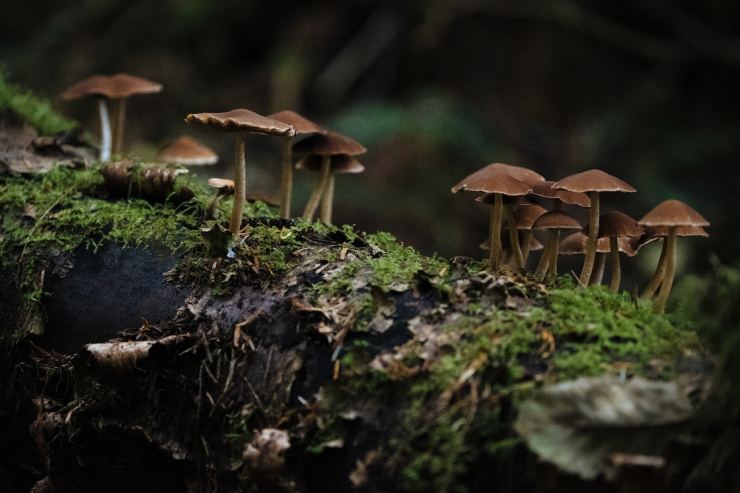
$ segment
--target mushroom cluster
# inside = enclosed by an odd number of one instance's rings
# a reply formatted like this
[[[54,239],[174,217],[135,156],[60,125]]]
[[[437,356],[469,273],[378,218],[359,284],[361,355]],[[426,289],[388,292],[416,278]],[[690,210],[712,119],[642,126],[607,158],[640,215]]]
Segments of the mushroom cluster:
[[[505,269],[526,274],[527,259],[535,241],[533,233],[541,234],[544,247],[532,276],[539,280],[553,280],[557,275],[558,255],[584,255],[584,261],[578,280],[581,287],[602,283],[607,257],[611,266],[609,289],[614,292],[619,291],[621,280],[621,253],[633,258],[645,244],[663,240],[663,250],[655,272],[642,294],[643,299],[654,299],[654,311],[663,312],[674,279],[676,267],[676,238],[680,236],[708,236],[704,228],[710,223],[689,206],[677,200],[668,200],[657,206],[638,221],[619,211],[600,212],[601,194],[607,192],[635,193],[636,189],[624,181],[601,170],[592,169],[552,182],[530,169],[501,163],[492,163],[469,175],[452,187],[452,194],[461,191],[483,192],[475,201],[492,205],[489,224],[489,239],[480,247],[489,250],[488,268],[493,273],[498,273]],[[564,209],[565,205],[589,209],[588,225],[582,225]],[[531,202],[540,199],[552,200],[551,211]],[[560,235],[566,233],[570,234],[561,240]],[[505,220],[507,230],[502,234]]]

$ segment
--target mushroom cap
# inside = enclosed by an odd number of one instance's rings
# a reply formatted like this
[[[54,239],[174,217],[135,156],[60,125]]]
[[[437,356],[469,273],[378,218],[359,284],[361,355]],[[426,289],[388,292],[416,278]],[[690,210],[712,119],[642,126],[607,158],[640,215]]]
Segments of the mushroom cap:
[[[502,171],[492,171],[486,167],[468,176],[452,188],[452,194],[460,190],[469,191],[485,192],[492,194],[501,194],[509,196],[517,196],[526,195],[531,191],[531,187],[527,184],[514,178],[508,174]]]
[[[327,134],[319,134],[313,135],[293,145],[293,151],[298,154],[331,155],[337,155],[342,154],[352,156],[363,154],[367,152],[367,149],[354,139],[332,131],[327,131]]]
[[[636,192],[636,189],[624,181],[599,169],[592,169],[569,176],[558,181],[553,184],[552,188],[557,189],[561,189],[573,192]]]
[[[703,227],[697,226],[678,226],[676,229],[676,235],[680,237],[709,237],[708,232]],[[655,226],[653,227],[645,227],[645,232],[644,236],[650,238],[668,237],[668,226]]]
[[[120,99],[139,94],[149,94],[161,92],[163,87],[161,84],[142,78],[122,73],[120,73],[110,76],[96,75],[75,83],[64,91],[61,96],[64,101],[79,99],[90,96],[102,96],[111,99]]]
[[[530,242],[530,252],[539,251],[544,250],[544,245],[534,237],[531,237]],[[480,244],[479,248],[483,250],[490,250],[490,239],[488,238]],[[509,238],[508,234],[504,234],[502,237],[502,244],[508,248],[509,246],[508,242]]]
[[[591,207],[591,201],[589,196],[584,193],[552,188],[554,182],[550,181],[531,182],[532,190],[531,194],[540,197],[559,200],[563,203],[568,204],[575,205],[586,208]]]
[[[672,199],[662,202],[646,214],[638,223],[643,226],[696,226],[703,227],[711,225],[705,218],[692,208],[679,200]]]
[[[218,155],[209,147],[188,136],[181,136],[159,150],[155,157],[156,161],[186,165],[208,165],[215,164],[218,160]]]
[[[347,174],[364,172],[365,166],[352,156],[339,154],[330,156],[331,173],[340,173]],[[296,169],[307,169],[313,171],[320,171],[323,156],[317,155],[308,155],[296,163]]]
[[[582,227],[578,221],[563,211],[549,211],[539,216],[534,222],[531,229],[536,230],[581,230]]]
[[[599,220],[599,237],[640,237],[644,232],[644,228],[637,224],[637,221],[631,217],[618,211],[610,211],[600,215]]]
[[[296,136],[303,136],[317,134],[326,134],[328,131],[316,123],[291,110],[284,110],[268,115],[267,117],[284,123],[290,125],[294,128]]]
[[[516,222],[516,230],[531,230],[534,223],[539,217],[548,212],[546,209],[538,205],[528,205],[519,207],[514,213],[514,217]]]
[[[452,194],[461,190],[476,191],[486,191],[484,190],[475,190],[470,187],[470,183],[478,183],[482,180],[484,181],[489,177],[493,175],[503,173],[525,184],[544,180],[544,177],[533,171],[526,168],[500,163],[491,163],[469,175],[452,187]],[[523,195],[521,194],[513,194],[516,195]]]
[[[210,178],[207,183],[210,187],[217,188],[221,194],[225,195],[228,194],[233,193],[235,185],[234,181],[230,179],[214,178]]]
[[[577,232],[569,235],[560,241],[558,248],[559,254],[566,255],[581,255],[585,254],[588,236],[580,232]],[[631,257],[636,255],[637,251],[633,247],[631,243],[631,238],[625,237],[618,237],[618,247],[619,251]],[[610,242],[608,237],[603,237],[598,239],[596,253],[609,253],[610,249]]]
[[[288,136],[293,135],[295,131],[292,126],[277,120],[263,116],[246,109],[237,109],[226,112],[218,113],[206,113],[188,114],[185,119],[188,124],[197,123],[213,127],[223,131],[244,131],[269,135],[284,136]]]

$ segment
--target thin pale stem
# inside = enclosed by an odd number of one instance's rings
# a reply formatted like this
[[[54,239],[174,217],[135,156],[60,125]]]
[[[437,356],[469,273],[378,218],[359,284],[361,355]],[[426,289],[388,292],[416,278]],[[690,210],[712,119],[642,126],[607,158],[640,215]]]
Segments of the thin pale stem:
[[[323,156],[321,169],[319,177],[315,184],[312,194],[309,199],[304,210],[303,219],[308,221],[312,221],[320,202],[323,192],[325,186],[331,173],[330,172],[331,160],[330,156]]]
[[[606,254],[597,252],[596,256],[594,269],[588,285],[600,285],[602,282],[605,269],[606,259]]]
[[[235,176],[234,198],[230,224],[230,230],[234,236],[238,235],[241,228],[241,221],[244,209],[246,193],[246,174],[245,133],[241,132],[234,133],[235,152],[234,156]]]
[[[560,232],[559,230],[553,230],[552,233],[553,237],[552,242],[553,246],[551,247],[549,264],[548,269],[548,274],[551,281],[557,277],[558,271],[557,265],[558,257],[558,251]]]
[[[666,270],[666,262],[667,242],[665,238],[662,239],[663,243],[659,259],[654,273],[651,279],[640,296],[643,299],[650,299],[654,296],[661,284],[665,276]]]
[[[553,239],[552,232],[548,231],[544,249],[542,251],[541,256],[535,271],[534,277],[539,280],[543,280],[548,270],[551,254],[551,250],[553,247]],[[557,245],[554,246],[557,248]]]
[[[494,204],[491,210],[490,227],[490,233],[489,270],[495,274],[499,271],[502,247],[501,236],[501,231],[503,211],[503,196],[498,193],[494,195]]]
[[[594,263],[598,239],[599,198],[599,192],[591,192],[591,205],[589,219],[589,230],[583,267],[579,278],[579,282],[582,287],[588,286],[591,274],[593,270]]]
[[[110,159],[112,142],[111,126],[107,102],[106,98],[100,97],[98,100],[98,106],[101,130],[101,145],[99,158],[101,162],[106,162]]]
[[[113,135],[112,154],[121,154],[122,152],[125,129],[126,111],[126,98],[122,98],[117,100],[114,110],[114,124]]]
[[[216,211],[220,202],[222,195],[219,191],[216,191],[211,199],[208,204],[205,211],[205,219],[216,219]]]
[[[329,177],[324,189],[321,201],[320,210],[320,220],[326,224],[332,224],[332,219],[333,201],[335,185],[335,177],[333,173],[330,173]]]
[[[677,242],[676,227],[669,227],[668,236],[665,240],[668,244],[666,255],[666,272],[657,297],[654,302],[654,311],[657,313],[663,313],[665,309],[671,290],[676,270],[676,244]]]
[[[504,212],[506,216],[507,226],[509,237],[509,241],[513,260],[516,268],[521,270],[524,269],[524,259],[519,240],[513,209],[511,205],[504,205]]]
[[[618,246],[618,237],[610,237],[610,250],[611,276],[609,288],[611,292],[618,292],[621,281],[621,275],[620,256]]]
[[[285,219],[290,218],[291,200],[292,196],[293,180],[292,147],[292,137],[284,137],[283,144],[282,164],[281,185],[280,210],[280,216]]]
[[[531,250],[532,242],[532,237],[533,235],[531,230],[527,231],[523,231],[521,240],[523,261],[525,268]]]

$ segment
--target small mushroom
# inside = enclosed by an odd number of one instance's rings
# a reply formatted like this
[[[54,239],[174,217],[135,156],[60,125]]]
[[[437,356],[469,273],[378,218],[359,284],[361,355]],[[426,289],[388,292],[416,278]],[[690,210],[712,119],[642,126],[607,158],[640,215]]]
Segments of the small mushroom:
[[[190,166],[212,165],[218,162],[218,155],[209,147],[188,136],[181,136],[160,149],[154,159],[159,162]]]
[[[600,212],[600,205],[599,200],[601,192],[637,192],[634,188],[624,181],[598,169],[593,169],[572,175],[554,183],[551,188],[583,193],[589,193],[591,201],[589,220],[588,242],[582,270],[578,280],[583,287],[588,285],[595,261],[596,247],[598,240],[598,220]]]
[[[609,238],[599,238],[597,244],[595,265],[588,285],[598,285],[602,282],[604,270],[606,262],[606,257],[610,250]],[[567,236],[560,242],[559,249],[560,255],[583,255],[585,254],[588,237],[580,231]],[[632,238],[623,237],[618,239],[618,247],[620,252],[632,257],[637,254],[631,243]]]
[[[210,126],[222,131],[233,132],[235,136],[235,196],[230,223],[230,230],[235,237],[240,231],[246,193],[246,173],[245,140],[247,133],[255,133],[280,136],[292,135],[294,131],[293,126],[265,117],[246,109],[236,109],[222,113],[208,113],[188,114],[185,119],[188,124],[196,123]]]
[[[667,227],[667,236],[664,242],[665,256],[663,264],[664,272],[658,295],[654,302],[654,310],[658,313],[663,313],[671,290],[676,270],[676,241],[679,227],[705,227],[711,224],[696,211],[681,201],[673,199],[663,202],[651,210],[638,222],[641,226],[650,227]],[[659,262],[657,271],[662,267]]]
[[[222,198],[234,193],[235,186],[233,180],[217,178],[210,178],[207,183],[211,187],[217,189],[206,207],[205,216],[206,219],[216,219],[216,212],[218,205]]]
[[[65,90],[62,94],[63,100],[74,100],[84,97],[97,97],[101,122],[101,135],[102,141],[100,157],[101,161],[109,161],[111,153],[121,153],[125,122],[126,99],[134,95],[158,93],[162,91],[162,85],[139,77],[121,73],[112,76],[96,75],[80,81]],[[107,100],[113,100],[117,102],[114,111],[114,124],[111,138],[110,121],[108,114]]]
[[[522,248],[523,264],[526,265],[529,255],[532,250],[533,235],[532,231],[532,227],[534,223],[539,217],[548,211],[539,205],[527,205],[519,206],[514,213],[514,218],[517,231],[522,234],[521,242]]]
[[[334,179],[334,174],[353,174],[362,173],[365,169],[364,165],[352,156],[346,155],[334,155],[330,157],[330,172],[331,179],[328,185],[329,189],[325,190],[325,194],[333,195]],[[305,169],[317,172],[322,172],[323,162],[325,158],[319,155],[309,155],[299,161],[296,165],[296,169]],[[331,212],[331,207],[323,213],[322,221],[327,224],[331,224],[332,217]]]
[[[325,134],[316,134],[297,143],[292,147],[295,153],[321,157],[320,177],[304,210],[303,219],[311,221],[321,203],[320,219],[327,224],[331,224],[334,189],[334,177],[332,169],[332,157],[337,155],[354,156],[363,154],[367,152],[366,148],[353,139],[335,132],[329,131]]]
[[[625,214],[615,211],[611,211],[600,215],[599,220],[599,238],[609,238],[610,249],[611,275],[609,289],[613,292],[618,292],[621,280],[621,271],[618,238],[639,238],[644,232],[644,228],[638,225],[636,220]]]
[[[499,271],[502,250],[501,237],[501,229],[504,205],[503,200],[504,196],[522,196],[527,194],[531,191],[531,187],[525,183],[518,180],[503,171],[494,169],[489,165],[468,176],[452,187],[452,194],[461,191],[484,192],[488,194],[493,194],[493,204],[491,211],[489,226],[489,235],[491,247],[489,255],[489,269],[495,273]],[[513,243],[518,244],[518,235],[510,235],[513,250]],[[522,265],[518,258],[517,265]]]
[[[293,126],[295,132],[295,136],[284,136],[283,145],[281,182],[280,203],[280,216],[285,219],[290,218],[291,200],[292,198],[293,168],[292,146],[296,138],[308,136],[316,134],[326,134],[327,130],[310,120],[291,110],[285,110],[268,115],[268,117]]]
[[[557,276],[557,262],[559,247],[559,238],[562,231],[582,230],[582,227],[578,221],[566,213],[561,211],[552,211],[544,213],[536,220],[532,226],[532,230],[537,231],[547,231],[548,236],[541,259],[533,276],[541,281],[548,273],[551,280]]]

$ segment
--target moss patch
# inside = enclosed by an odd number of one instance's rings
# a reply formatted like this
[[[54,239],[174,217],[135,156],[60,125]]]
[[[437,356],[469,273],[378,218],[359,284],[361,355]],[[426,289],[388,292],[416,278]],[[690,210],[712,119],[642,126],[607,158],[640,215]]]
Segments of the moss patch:
[[[9,113],[22,122],[34,128],[42,135],[50,135],[70,130],[76,126],[76,122],[57,113],[49,102],[9,82],[6,73],[0,69],[0,113]]]

